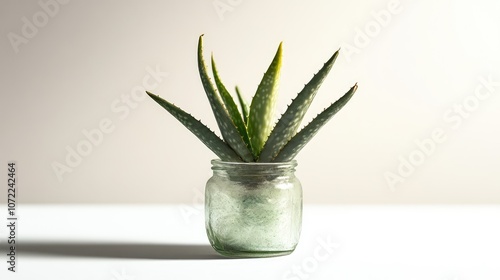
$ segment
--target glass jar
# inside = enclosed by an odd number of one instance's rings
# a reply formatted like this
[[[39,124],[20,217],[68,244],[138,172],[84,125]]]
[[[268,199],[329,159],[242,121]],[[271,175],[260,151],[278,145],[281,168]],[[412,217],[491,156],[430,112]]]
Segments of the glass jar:
[[[297,165],[296,161],[277,163],[245,163],[225,162],[218,160],[212,160],[213,175],[207,182],[205,193],[205,221],[207,234],[212,247],[222,255],[234,257],[264,257],[286,255],[294,251],[299,239],[302,220],[302,186],[294,174]]]

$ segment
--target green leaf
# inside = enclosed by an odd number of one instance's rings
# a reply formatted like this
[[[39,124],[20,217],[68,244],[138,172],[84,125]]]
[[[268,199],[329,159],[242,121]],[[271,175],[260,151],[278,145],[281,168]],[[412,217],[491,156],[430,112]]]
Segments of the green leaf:
[[[243,120],[245,124],[246,126],[248,122],[248,119],[249,107],[247,103],[244,99],[240,92],[239,88],[236,85],[235,90],[237,94],[241,110],[241,114],[243,115]]]
[[[201,122],[197,120],[192,116],[173,104],[147,91],[147,93],[150,97],[165,109],[173,116],[178,120],[195,135],[211,150],[223,161],[242,161],[240,157],[223,141],[213,132]]]
[[[338,100],[331,105],[318,115],[306,126],[300,131],[286,144],[273,161],[276,162],[284,162],[292,160],[309,141],[314,137],[321,127],[329,121],[350,99],[353,95],[357,88],[357,84],[355,84],[347,93]]]
[[[250,107],[248,122],[248,133],[254,155],[257,158],[272,129],[274,109],[275,105],[278,85],[278,81],[280,73],[282,52],[282,42],[280,44],[273,60],[263,77],[253,98]]]
[[[212,54],[212,59],[211,59],[214,78],[219,93],[231,118],[239,133],[242,138],[247,146],[247,148],[251,150],[249,138],[247,132],[246,126],[239,111],[237,106],[232,97],[223,84],[219,76],[214,59]]]
[[[246,145],[223,105],[219,95],[216,92],[208,76],[206,67],[203,59],[202,34],[199,38],[198,47],[198,67],[202,83],[216,120],[222,135],[227,144],[246,162],[252,162],[254,159],[251,152]]]
[[[265,162],[271,161],[294,135],[297,131],[321,84],[330,71],[338,55],[339,51],[337,51],[323,66],[320,70],[309,82],[291,103],[272,131],[261,152],[258,161]]]

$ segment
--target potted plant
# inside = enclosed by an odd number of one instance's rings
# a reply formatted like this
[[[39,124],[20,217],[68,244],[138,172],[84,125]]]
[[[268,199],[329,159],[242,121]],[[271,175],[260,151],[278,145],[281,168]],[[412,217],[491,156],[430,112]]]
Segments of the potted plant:
[[[211,63],[215,86],[209,77],[203,56],[202,34],[198,42],[198,68],[202,83],[221,133],[223,140],[194,117],[171,103],[154,94],[147,92],[150,97],[177,119],[220,158],[212,161],[213,176],[208,180],[205,191],[205,219],[207,235],[213,248],[222,255],[237,257],[264,257],[290,254],[295,248],[300,237],[302,214],[302,189],[299,181],[294,174],[296,165],[295,156],[313,137],[323,125],[347,103],[357,89],[356,84],[343,96],[320,113],[308,124],[299,130],[300,124],[318,89],[334,64],[339,52],[335,52],[290,104],[276,124],[273,117],[282,57],[282,43],[279,47],[269,67],[265,73],[249,106],[236,86],[237,103],[221,81],[212,55]]]

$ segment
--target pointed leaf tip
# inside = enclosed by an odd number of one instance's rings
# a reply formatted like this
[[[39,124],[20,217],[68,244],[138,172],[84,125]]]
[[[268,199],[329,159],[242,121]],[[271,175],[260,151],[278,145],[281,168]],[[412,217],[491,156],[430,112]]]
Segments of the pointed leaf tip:
[[[280,150],[278,154],[273,160],[275,162],[279,162],[288,161],[292,160],[309,141],[314,137],[321,127],[323,127],[337,112],[343,108],[345,104],[349,101],[357,89],[357,85],[355,85],[346,93],[340,98],[319,114],[307,125],[295,135],[291,138],[289,142]]]
[[[326,61],[322,67],[304,87],[302,91],[298,93],[296,97],[292,99],[292,101],[285,112],[274,127],[263,148],[259,157],[259,161],[266,162],[270,161],[277,156],[277,155],[296,133],[303,119],[319,88],[331,69],[338,55],[338,50]]]
[[[244,121],[233,98],[224,85],[219,76],[213,54],[212,55],[211,59],[212,65],[212,70],[214,78],[218,91],[219,95],[222,99],[223,103],[232,122],[236,127],[241,137],[245,143],[248,149],[251,150],[251,146],[249,138],[246,130],[246,126]]]
[[[189,130],[222,160],[229,161],[241,161],[240,157],[223,141],[212,131],[202,123],[191,115],[173,104],[165,100],[160,97],[149,92],[146,93],[156,102],[166,110]]]
[[[233,122],[222,102],[223,102],[214,87],[208,75],[205,63],[203,57],[203,44],[201,35],[200,37],[198,48],[198,68],[203,87],[210,104],[221,133],[224,139],[231,148],[246,162],[253,161],[253,156]]]
[[[272,61],[264,75],[251,102],[248,120],[248,134],[251,142],[252,150],[254,157],[258,157],[271,131],[274,122],[273,118],[276,100],[281,67],[282,49],[282,44],[281,42]]]

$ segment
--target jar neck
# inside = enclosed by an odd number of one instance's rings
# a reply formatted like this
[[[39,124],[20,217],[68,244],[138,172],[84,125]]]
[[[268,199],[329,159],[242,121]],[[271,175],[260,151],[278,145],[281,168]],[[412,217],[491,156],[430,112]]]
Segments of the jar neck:
[[[211,160],[212,168],[214,175],[225,176],[223,175],[240,176],[263,176],[267,175],[278,176],[283,176],[290,175],[294,174],[297,164],[295,160],[287,162],[267,163],[263,163],[253,162],[249,163],[241,162],[226,162],[219,160]]]

